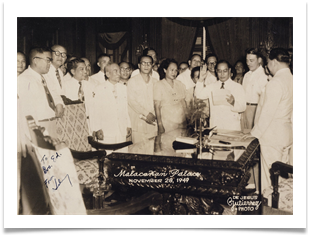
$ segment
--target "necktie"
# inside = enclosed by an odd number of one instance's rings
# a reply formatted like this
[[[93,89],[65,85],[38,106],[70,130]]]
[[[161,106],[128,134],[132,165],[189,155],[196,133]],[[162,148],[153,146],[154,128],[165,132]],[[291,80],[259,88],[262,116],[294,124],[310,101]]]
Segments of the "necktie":
[[[80,86],[78,92],[78,94],[79,100],[84,101],[84,94],[82,86],[82,82],[81,81],[79,82]]]
[[[49,91],[45,80],[43,76],[41,75],[43,87],[44,87],[48,103],[50,107],[51,107],[54,111],[56,107],[55,106],[53,98]]]
[[[62,88],[61,80],[60,75],[58,69],[56,69],[56,76],[61,88]]]
[[[222,85],[220,89],[225,89],[224,86],[224,82],[222,82]]]

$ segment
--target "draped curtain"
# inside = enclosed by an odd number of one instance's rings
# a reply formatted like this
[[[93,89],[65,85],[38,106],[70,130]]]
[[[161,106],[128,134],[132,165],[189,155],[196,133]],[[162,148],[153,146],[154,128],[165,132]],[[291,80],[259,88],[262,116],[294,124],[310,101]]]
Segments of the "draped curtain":
[[[113,50],[118,48],[127,38],[127,32],[117,32],[115,33],[100,33],[99,36],[99,41],[100,47],[102,46],[109,49]]]
[[[228,61],[233,64],[239,59],[244,56],[245,50],[251,46],[251,38],[256,38],[256,35],[251,35],[250,31],[255,34],[256,30],[250,30],[249,18],[233,18],[224,22],[211,25],[207,27],[211,42],[215,53],[218,57],[218,59],[224,59]]]
[[[179,63],[183,61],[188,61],[193,47],[195,42],[195,39],[197,28],[194,23],[194,21],[192,25],[182,25],[175,22],[167,18],[163,18],[162,21],[162,58],[173,58]]]
[[[232,18],[225,21],[212,24],[210,21],[206,25],[214,51],[218,58],[228,60],[232,65],[239,59],[245,56],[245,49],[254,47],[269,49],[273,47],[282,47],[287,48],[291,45],[289,43],[293,36],[290,29],[290,22],[293,18]]]

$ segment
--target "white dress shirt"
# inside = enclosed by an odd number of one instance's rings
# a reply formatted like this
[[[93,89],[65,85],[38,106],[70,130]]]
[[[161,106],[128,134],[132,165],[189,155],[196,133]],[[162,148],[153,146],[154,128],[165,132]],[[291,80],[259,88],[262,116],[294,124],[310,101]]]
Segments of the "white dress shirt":
[[[129,110],[129,114],[132,126],[133,132],[143,133],[150,136],[155,136],[157,133],[157,127],[147,123],[139,117],[144,114],[145,118],[149,113],[153,113],[155,115],[153,96],[153,87],[154,83],[158,82],[156,78],[151,77],[148,83],[145,82],[140,73],[135,76],[130,78],[127,84]]]
[[[293,110],[293,76],[290,71],[289,68],[285,68],[278,71],[271,79],[266,86],[261,98],[256,112],[255,121],[254,127],[251,132],[252,135],[259,139],[260,143],[264,145],[282,145],[286,146],[292,143],[292,123],[291,119]]]
[[[86,111],[86,115],[89,116],[92,111],[93,107],[93,99],[95,95],[95,89],[98,84],[94,79],[90,78],[87,80],[82,80],[82,87],[84,94],[84,100]],[[64,81],[63,86],[63,93],[65,96],[73,101],[79,99],[78,93],[79,91],[80,85],[78,80],[73,77],[70,78],[72,79],[66,80]]]
[[[19,122],[21,122],[21,129],[22,127],[21,133],[25,133],[30,139],[28,128],[28,125],[26,121],[26,116],[31,115],[34,119],[37,125],[40,125],[39,120],[43,120],[48,119],[55,117],[55,112],[49,105],[44,87],[42,82],[42,78],[40,74],[35,71],[29,66],[18,78],[18,86],[19,108],[18,112],[20,118]],[[62,103],[62,99],[58,95],[58,99],[54,99],[54,104],[56,105]],[[57,96],[50,91],[51,95],[57,98]]]
[[[217,77],[210,73],[210,71],[207,71],[207,76],[204,82],[205,85],[208,85],[213,83],[217,81]]]
[[[254,71],[248,71],[245,75],[243,79],[243,84],[242,84],[245,91],[246,97],[246,102],[248,103],[252,103],[256,104],[259,102],[259,98],[262,92],[268,81],[267,78],[269,77],[265,74],[264,67],[260,66]]]
[[[98,84],[101,84],[105,82],[106,81],[105,74],[105,73],[100,70],[99,72],[91,76],[92,79],[98,82]]]
[[[104,136],[103,143],[118,143],[126,141],[127,129],[131,127],[130,119],[128,113],[127,88],[124,84],[117,83],[114,85],[108,80],[102,84],[98,85],[95,90],[94,105],[94,115],[90,116],[91,130],[96,131],[102,129]]]
[[[233,81],[230,78],[224,82],[224,89],[228,89],[233,96],[234,96],[235,102],[233,106],[227,102],[227,105],[214,105],[213,100],[213,92],[220,89],[223,83],[219,80],[214,83],[210,84],[209,86],[203,87],[203,82],[198,81],[196,85],[196,89],[197,93],[196,97],[199,99],[209,99],[210,109],[210,127],[217,126],[217,129],[234,130],[241,131],[240,120],[240,112],[242,112],[246,109],[245,94],[243,89],[241,85]],[[204,88],[204,92],[200,91]]]
[[[185,71],[177,76],[176,80],[180,81],[185,85],[186,91],[186,95],[185,100],[188,108],[192,104],[194,97],[194,88],[196,85],[193,81],[191,77],[191,70],[189,70],[188,67]]]
[[[50,67],[49,72],[46,74],[42,76],[44,76],[48,87],[51,93],[57,94],[58,96],[63,95],[62,88],[60,85],[56,75],[56,69],[53,64],[51,64]],[[62,86],[63,86],[64,81],[63,77],[63,73],[59,67],[57,70],[58,70]]]
[[[156,78],[154,79],[160,80],[160,78],[159,73],[155,71],[152,69],[151,77]],[[140,71],[141,70],[137,69],[133,71],[131,75],[131,77],[138,75],[140,72]]]
[[[185,71],[177,76],[176,80],[180,81],[185,85],[186,89],[187,90],[191,88],[195,87],[195,83],[193,81],[191,77],[191,70],[189,70],[188,67]]]

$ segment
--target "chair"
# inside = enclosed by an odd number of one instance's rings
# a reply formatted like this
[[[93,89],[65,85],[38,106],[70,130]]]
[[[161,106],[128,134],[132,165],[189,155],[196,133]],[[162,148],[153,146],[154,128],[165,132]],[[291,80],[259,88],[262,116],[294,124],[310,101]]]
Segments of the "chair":
[[[70,150],[66,147],[62,147],[57,149],[48,141],[49,137],[43,135],[42,131],[39,126],[37,126],[32,116],[26,116],[30,136],[27,140],[26,147],[28,155],[33,161],[35,169],[41,183],[41,187],[44,194],[44,198],[48,205],[49,209],[49,213],[57,215],[64,215],[69,214],[82,215],[86,215],[86,210],[80,190],[79,183],[76,172],[73,159]],[[36,191],[40,190],[40,186],[35,185],[35,187],[27,190],[28,192],[32,192],[32,194]]]
[[[64,97],[63,97],[65,105],[66,103],[64,116],[56,121],[57,130],[56,131],[58,138],[62,141],[64,141],[69,148],[75,161],[75,165],[82,192],[85,194],[91,194],[90,190],[97,188],[104,183],[108,176],[107,175],[104,169],[104,163],[106,154],[106,150],[115,150],[132,144],[131,141],[115,144],[102,144],[95,140],[91,135],[92,132],[89,127],[89,119],[86,114],[85,104],[79,101],[72,101]],[[92,205],[88,206],[88,208],[95,207]]]
[[[273,163],[270,170],[272,186],[265,191],[264,197],[271,201],[271,205],[272,209],[266,209],[272,214],[293,214],[293,177],[289,174],[293,174],[293,166],[279,161]]]

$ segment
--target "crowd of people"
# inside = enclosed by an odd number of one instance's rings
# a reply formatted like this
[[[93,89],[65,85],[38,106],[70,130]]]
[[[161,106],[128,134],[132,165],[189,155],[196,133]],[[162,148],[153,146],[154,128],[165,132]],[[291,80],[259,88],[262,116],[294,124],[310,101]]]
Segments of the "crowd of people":
[[[139,58],[136,70],[131,63],[124,61],[118,64],[112,61],[109,55],[103,54],[97,58],[97,65],[100,69],[98,73],[92,74],[90,61],[86,58],[69,57],[66,48],[60,45],[54,45],[50,49],[42,48],[33,48],[28,55],[29,59],[29,65],[26,69],[26,57],[22,52],[17,52],[18,98],[20,119],[30,114],[39,126],[43,126],[47,134],[53,138],[57,137],[55,130],[55,119],[63,117],[66,102],[79,100],[84,103],[89,122],[90,134],[103,143],[119,143],[130,139],[133,143],[179,128],[184,128],[190,118],[192,105],[198,100],[203,100],[206,104],[206,115],[210,120],[210,128],[215,126],[219,129],[241,131],[245,134],[244,138],[251,136],[258,138],[261,148],[263,167],[262,182],[263,188],[270,185],[269,170],[274,161],[288,162],[287,151],[292,145],[293,77],[290,69],[291,61],[288,51],[282,48],[273,48],[266,59],[256,48],[249,49],[245,53],[246,66],[242,60],[238,60],[233,67],[227,60],[219,60],[215,54],[209,54],[203,59],[199,54],[193,54],[188,61],[179,63],[171,58],[164,58],[159,61],[155,49],[147,48]]]

